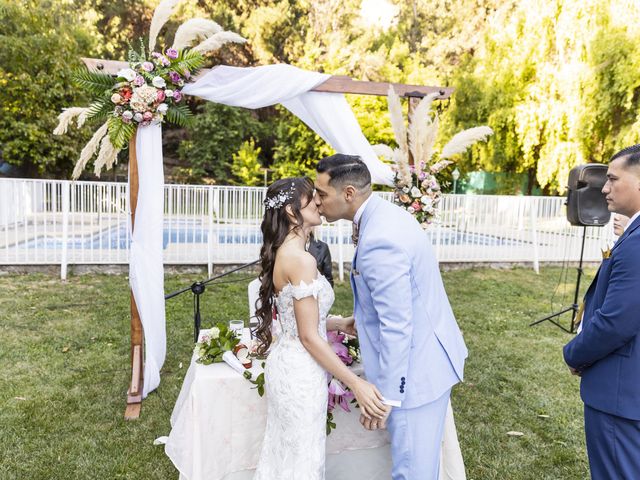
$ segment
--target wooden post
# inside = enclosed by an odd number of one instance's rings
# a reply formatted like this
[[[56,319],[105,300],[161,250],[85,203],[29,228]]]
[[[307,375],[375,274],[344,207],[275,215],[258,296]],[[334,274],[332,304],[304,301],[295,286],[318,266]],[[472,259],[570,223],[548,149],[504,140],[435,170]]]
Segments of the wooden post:
[[[143,388],[143,349],[144,335],[141,320],[134,296],[133,291],[131,291],[131,380],[127,395],[127,404],[125,412],[125,419],[130,420],[139,418],[141,408]],[[139,186],[139,180],[137,156],[136,151],[136,145],[137,129],[136,132],[130,141],[129,148],[129,189],[131,216],[131,232],[132,236],[135,228],[135,216],[137,205]]]

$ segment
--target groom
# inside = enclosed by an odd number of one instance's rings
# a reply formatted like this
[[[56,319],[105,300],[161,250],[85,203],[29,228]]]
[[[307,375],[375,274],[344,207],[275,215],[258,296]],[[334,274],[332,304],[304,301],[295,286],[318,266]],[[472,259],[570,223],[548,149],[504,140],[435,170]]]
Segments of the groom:
[[[607,174],[608,179],[602,190],[610,210],[631,217],[623,232],[611,250],[609,258],[604,259],[596,276],[585,296],[585,309],[580,333],[564,347],[564,358],[572,373],[581,376],[581,396],[584,403],[584,419],[587,448],[592,479],[640,479],[640,244],[640,144],[619,152],[611,158]]]
[[[382,419],[360,419],[367,429],[388,428],[391,437],[394,480],[438,480],[439,457],[446,411],[452,386],[462,380],[464,363],[467,351],[446,295],[436,260],[427,237],[417,222],[408,212],[372,194],[370,172],[359,157],[338,154],[320,160],[317,167],[316,200],[320,212],[330,222],[345,218],[354,222],[354,237],[357,241],[351,272],[351,283],[354,295],[354,313],[366,377],[381,391],[387,406],[387,416]]]

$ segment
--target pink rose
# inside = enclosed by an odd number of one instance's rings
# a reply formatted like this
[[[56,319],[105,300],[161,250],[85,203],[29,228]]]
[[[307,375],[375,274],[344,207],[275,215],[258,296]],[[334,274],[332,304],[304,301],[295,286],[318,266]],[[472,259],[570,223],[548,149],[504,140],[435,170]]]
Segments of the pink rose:
[[[150,121],[153,119],[153,115],[151,112],[147,111],[143,113],[143,120],[146,121]]]
[[[164,91],[159,89],[158,91],[157,89],[157,100],[160,102],[164,101],[166,97],[165,93]]]
[[[413,206],[414,211],[417,212],[421,210],[421,205],[419,201],[414,201],[411,205],[412,208]]]

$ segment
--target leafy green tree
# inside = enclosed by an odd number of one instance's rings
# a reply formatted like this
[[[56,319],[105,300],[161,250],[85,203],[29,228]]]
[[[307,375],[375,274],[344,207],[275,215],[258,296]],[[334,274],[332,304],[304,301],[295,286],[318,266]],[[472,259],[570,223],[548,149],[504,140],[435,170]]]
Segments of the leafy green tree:
[[[263,167],[259,160],[259,156],[261,152],[261,148],[255,145],[255,140],[252,138],[243,143],[237,153],[233,154],[233,162],[231,168],[232,172],[242,185],[253,186],[263,185],[264,172]]]
[[[71,80],[73,69],[80,65],[80,57],[91,52],[93,41],[72,3],[61,0],[0,0],[0,45],[0,147],[2,159],[8,163],[19,167],[25,176],[56,176],[67,177],[87,137],[87,132],[74,131],[66,137],[53,137],[52,132],[57,123],[57,116],[63,107],[77,105],[81,100]]]
[[[335,153],[329,145],[297,118],[281,108],[282,113],[277,123],[275,135],[275,143],[272,168],[272,176],[274,180],[280,178],[292,176],[315,176],[315,165],[319,159]]]
[[[187,130],[187,140],[183,141],[178,150],[179,155],[183,162],[190,166],[181,171],[182,180],[189,181],[199,181],[206,177],[211,177],[214,182],[223,184],[232,181],[232,167],[233,155],[240,150],[246,140],[263,136],[266,125],[260,122],[250,110],[208,102],[199,106],[191,126]]]

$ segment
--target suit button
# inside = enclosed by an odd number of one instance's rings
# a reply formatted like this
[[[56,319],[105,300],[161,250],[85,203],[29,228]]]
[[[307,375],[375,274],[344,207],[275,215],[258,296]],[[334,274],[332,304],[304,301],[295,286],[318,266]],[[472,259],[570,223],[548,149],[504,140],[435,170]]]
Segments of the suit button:
[[[404,382],[405,381],[405,377],[401,377],[401,381]]]

